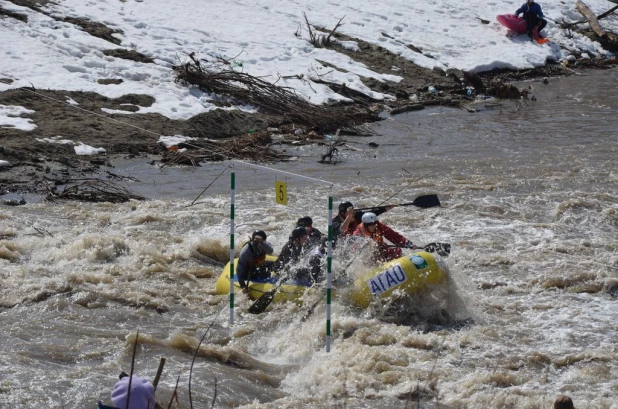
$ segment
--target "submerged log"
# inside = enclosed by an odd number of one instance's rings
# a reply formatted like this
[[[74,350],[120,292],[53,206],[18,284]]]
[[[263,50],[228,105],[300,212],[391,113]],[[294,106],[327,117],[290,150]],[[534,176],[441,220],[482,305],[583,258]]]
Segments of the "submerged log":
[[[390,112],[391,116],[411,111],[424,109],[426,107],[422,104],[409,104],[411,105],[406,105],[399,107],[395,108]]]
[[[88,179],[83,182],[70,186],[67,185],[63,191],[59,192],[54,188],[48,188],[48,194],[45,200],[52,201],[57,199],[83,201],[86,202],[98,202],[123,203],[132,200],[145,200],[146,198],[142,196],[130,193],[127,189],[112,182],[98,179]]]
[[[589,9],[587,5],[580,0],[577,0],[576,4],[576,8],[588,21],[591,28],[599,37],[603,39],[607,38],[607,34],[601,27],[598,22],[596,15]]]

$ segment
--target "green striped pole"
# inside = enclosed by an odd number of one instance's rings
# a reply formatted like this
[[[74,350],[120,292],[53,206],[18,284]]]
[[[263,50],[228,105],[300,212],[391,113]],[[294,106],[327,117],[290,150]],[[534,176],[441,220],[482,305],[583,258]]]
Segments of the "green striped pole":
[[[235,216],[235,172],[231,172],[231,185],[230,196],[231,200],[230,215],[230,283],[230,290],[229,294],[230,306],[229,311],[230,309],[229,323],[232,324],[234,323],[234,277],[235,273],[234,264],[235,248],[234,250]]]
[[[333,200],[332,196],[329,196],[328,223],[328,232],[327,255],[327,274],[326,297],[326,352],[330,352],[331,332],[331,307],[332,285],[332,251],[333,229],[332,225],[333,211]]]

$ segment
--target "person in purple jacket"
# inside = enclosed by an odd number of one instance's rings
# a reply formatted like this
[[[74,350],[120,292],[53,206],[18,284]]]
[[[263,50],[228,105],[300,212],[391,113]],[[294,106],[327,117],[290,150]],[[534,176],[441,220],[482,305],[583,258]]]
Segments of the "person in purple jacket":
[[[543,38],[540,33],[546,25],[547,21],[543,18],[544,16],[540,5],[532,0],[527,0],[527,2],[520,7],[515,13],[515,16],[518,16],[523,13],[523,17],[527,24],[528,36],[533,40],[535,30],[539,38]]]

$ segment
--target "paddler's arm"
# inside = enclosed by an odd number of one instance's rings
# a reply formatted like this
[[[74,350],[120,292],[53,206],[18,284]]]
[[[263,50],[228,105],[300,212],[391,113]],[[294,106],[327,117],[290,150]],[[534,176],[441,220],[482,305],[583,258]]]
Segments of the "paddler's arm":
[[[249,249],[249,245],[247,245],[241,250],[236,268],[236,272],[238,279],[239,284],[241,288],[244,293],[248,293],[248,283],[246,282],[248,273],[247,268],[250,265],[252,257],[251,251]]]
[[[521,14],[524,10],[525,5],[522,6],[518,9],[517,10],[514,14],[516,17],[520,15],[518,14]]]
[[[379,227],[383,235],[386,239],[392,243],[397,246],[403,247],[407,247],[413,249],[419,249],[412,242],[402,235],[389,227],[382,223],[378,222],[379,223]]]
[[[346,211],[346,217],[340,227],[340,236],[344,236],[350,233],[348,233],[349,226],[351,222],[355,216],[354,208],[351,206]]]
[[[364,211],[359,210],[355,212],[355,218],[360,224],[362,221],[362,217],[364,213],[371,212],[378,216],[390,210],[395,206],[392,205],[387,205],[383,206],[379,206],[372,208],[368,210],[362,210]]]

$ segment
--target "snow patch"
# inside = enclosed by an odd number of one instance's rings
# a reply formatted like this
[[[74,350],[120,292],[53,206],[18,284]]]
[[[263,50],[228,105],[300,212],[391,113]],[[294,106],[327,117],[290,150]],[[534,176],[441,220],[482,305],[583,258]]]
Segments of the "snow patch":
[[[103,154],[107,151],[103,148],[95,148],[91,146],[81,143],[79,143],[79,145],[74,146],[75,153],[78,155],[92,155]]]
[[[0,105],[0,127],[7,128],[13,128],[25,131],[32,131],[37,127],[32,121],[32,119],[26,118],[22,118],[21,115],[35,113],[35,111],[19,106],[14,106]]]

